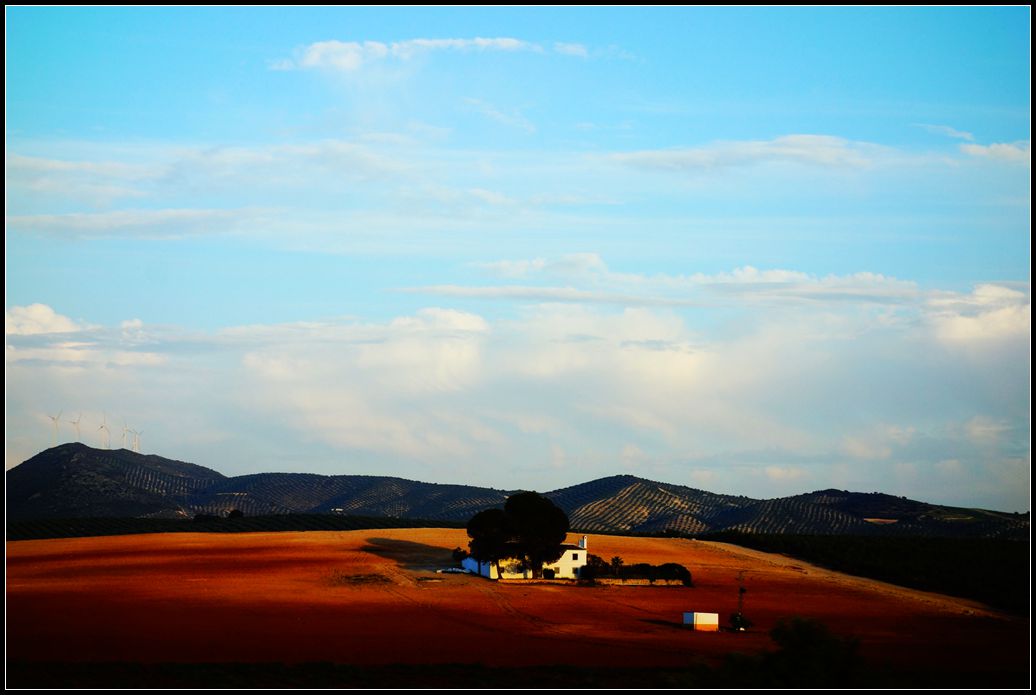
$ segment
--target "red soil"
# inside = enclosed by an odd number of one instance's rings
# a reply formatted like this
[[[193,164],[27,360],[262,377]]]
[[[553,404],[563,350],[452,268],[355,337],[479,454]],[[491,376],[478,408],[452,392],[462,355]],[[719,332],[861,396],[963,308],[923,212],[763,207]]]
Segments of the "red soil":
[[[974,603],[835,573],[786,558],[721,544],[687,540],[590,536],[590,551],[607,559],[619,554],[628,562],[680,562],[692,571],[695,587],[578,587],[573,585],[497,583],[473,576],[435,573],[434,568],[453,566],[449,550],[467,542],[465,531],[444,529],[368,530],[364,531],[249,534],[170,534],[7,542],[7,659],[32,661],[253,662],[333,662],[365,665],[459,663],[516,666],[558,663],[593,666],[683,666],[701,658],[709,662],[733,651],[752,652],[773,648],[767,633],[779,618],[798,615],[820,619],[837,634],[858,637],[863,658],[882,667],[923,671],[944,668],[964,674],[1027,672],[1029,621],[1006,616]],[[745,614],[756,623],[751,633],[695,633],[680,625],[683,611],[718,612],[725,625],[737,603],[737,575],[742,570],[746,587]]]

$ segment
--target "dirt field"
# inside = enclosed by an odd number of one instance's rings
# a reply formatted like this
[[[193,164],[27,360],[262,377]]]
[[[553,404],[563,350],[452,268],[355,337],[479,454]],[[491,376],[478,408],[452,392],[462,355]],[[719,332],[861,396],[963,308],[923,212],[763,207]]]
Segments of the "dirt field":
[[[1029,620],[997,613],[975,603],[839,574],[786,558],[722,544],[686,540],[590,536],[590,551],[607,559],[618,554],[629,562],[678,562],[690,568],[696,587],[596,587],[502,584],[466,575],[434,573],[436,568],[453,566],[449,550],[468,541],[463,529],[404,530],[251,534],[168,534],[7,542],[7,657],[9,661],[260,662],[329,662],[361,665],[482,663],[488,666],[573,665],[619,667],[681,667],[697,661],[716,662],[729,652],[755,652],[773,648],[767,633],[782,616],[819,618],[837,634],[857,637],[866,663],[895,671],[935,672],[948,669],[970,683],[988,673],[1028,680]],[[743,570],[746,589],[745,613],[756,625],[750,633],[693,633],[680,625],[682,611],[719,612],[725,624],[737,603],[737,574]]]

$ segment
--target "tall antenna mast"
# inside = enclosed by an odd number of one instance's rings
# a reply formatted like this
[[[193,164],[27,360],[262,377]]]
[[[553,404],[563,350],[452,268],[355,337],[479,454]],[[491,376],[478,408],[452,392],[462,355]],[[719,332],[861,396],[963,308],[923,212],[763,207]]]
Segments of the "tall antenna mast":
[[[743,611],[744,595],[748,592],[744,585],[744,578],[745,570],[740,570],[737,575],[738,587],[738,597],[737,612],[731,616],[731,627],[736,631],[743,632],[753,625],[744,615]]]

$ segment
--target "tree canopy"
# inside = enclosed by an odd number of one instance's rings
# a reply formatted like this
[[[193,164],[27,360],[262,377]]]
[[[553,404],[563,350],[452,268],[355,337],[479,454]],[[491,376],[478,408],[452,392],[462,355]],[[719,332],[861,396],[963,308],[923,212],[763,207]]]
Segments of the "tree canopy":
[[[469,544],[472,556],[481,561],[497,562],[507,557],[516,557],[525,569],[531,569],[534,577],[540,576],[543,565],[558,560],[564,552],[562,546],[569,528],[569,520],[565,513],[548,499],[534,492],[521,492],[509,497],[503,509],[490,509],[478,513],[468,522],[467,531],[472,540]]]

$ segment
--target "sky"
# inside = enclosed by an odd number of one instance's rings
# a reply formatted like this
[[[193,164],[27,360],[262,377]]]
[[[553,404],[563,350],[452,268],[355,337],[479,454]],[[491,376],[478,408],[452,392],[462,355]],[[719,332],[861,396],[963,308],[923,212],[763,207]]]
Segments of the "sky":
[[[138,431],[140,451],[205,465],[230,475],[267,471],[386,475],[427,481],[546,491],[621,472],[727,494],[769,498],[827,488],[884,492],[932,502],[1013,511],[1030,509],[1030,8],[137,8],[7,7],[6,18],[5,243],[5,464],[8,469],[58,441],[131,447]]]

